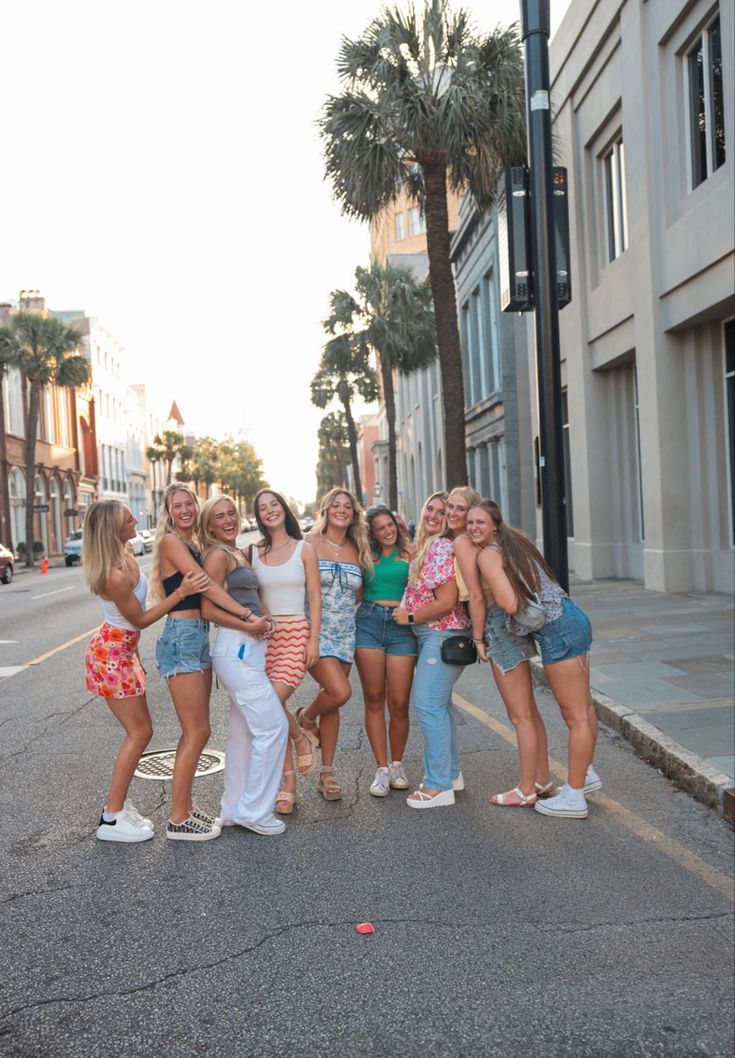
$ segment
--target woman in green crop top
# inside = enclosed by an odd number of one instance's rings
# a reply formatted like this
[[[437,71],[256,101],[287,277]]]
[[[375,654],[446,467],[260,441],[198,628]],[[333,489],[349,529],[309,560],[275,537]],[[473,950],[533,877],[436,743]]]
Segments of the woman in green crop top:
[[[362,684],[365,704],[365,726],[377,766],[375,778],[369,792],[376,797],[385,797],[391,788],[405,790],[409,786],[402,762],[409,727],[408,710],[417,650],[416,641],[410,627],[397,625],[393,619],[393,611],[400,604],[407,582],[413,547],[405,538],[394,515],[384,506],[368,511],[368,532],[374,560],[373,572],[365,572],[362,602],[357,612],[355,660]],[[386,736],[385,708],[388,704],[388,731]]]

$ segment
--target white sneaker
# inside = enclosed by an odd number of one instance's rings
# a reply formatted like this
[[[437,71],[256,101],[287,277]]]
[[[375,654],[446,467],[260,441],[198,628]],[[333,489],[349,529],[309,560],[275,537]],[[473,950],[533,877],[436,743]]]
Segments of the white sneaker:
[[[274,816],[272,816],[261,823],[239,823],[239,825],[256,833],[263,836],[272,836],[282,834],[286,829],[285,823]]]
[[[190,811],[190,816],[201,822],[208,823],[221,828],[223,824],[222,818],[218,816],[214,816],[207,812],[193,805]]]
[[[371,795],[377,797],[386,797],[390,791],[389,768],[385,767],[379,767],[376,772],[374,780],[369,789]]]
[[[97,840],[130,843],[140,842],[152,839],[154,835],[153,828],[142,823],[127,811],[124,809],[118,814],[116,819],[108,822],[101,816],[96,833]]]
[[[453,790],[456,792],[460,792],[465,790],[465,782],[461,772],[456,778],[452,780]]]
[[[404,790],[409,788],[409,784],[402,761],[394,761],[389,766],[389,782],[392,789]]]
[[[132,803],[127,800],[124,804],[124,810],[131,816],[139,821],[143,825],[148,827],[152,830],[154,829],[153,822],[149,818],[142,816]]]
[[[602,782],[600,777],[592,765],[587,770],[583,789],[583,793],[586,795],[602,789]]]
[[[407,805],[411,808],[418,809],[426,809],[454,805],[455,801],[454,789],[450,790],[440,791],[433,796],[428,794],[424,793],[422,789],[418,789],[411,795],[406,800]]]
[[[542,814],[555,817],[582,819],[588,817],[588,809],[583,792],[572,792],[568,784],[564,784],[556,796],[542,800],[537,800],[533,806],[536,811]]]

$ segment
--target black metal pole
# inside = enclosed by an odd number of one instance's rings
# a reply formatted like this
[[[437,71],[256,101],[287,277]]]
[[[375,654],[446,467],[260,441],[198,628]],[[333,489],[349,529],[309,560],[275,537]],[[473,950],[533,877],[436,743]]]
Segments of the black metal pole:
[[[532,257],[534,270],[536,347],[543,541],[544,555],[564,589],[568,591],[567,531],[566,527],[560,349],[556,287],[555,237],[553,218],[552,150],[548,45],[550,30],[550,0],[521,0],[521,23],[525,54]]]

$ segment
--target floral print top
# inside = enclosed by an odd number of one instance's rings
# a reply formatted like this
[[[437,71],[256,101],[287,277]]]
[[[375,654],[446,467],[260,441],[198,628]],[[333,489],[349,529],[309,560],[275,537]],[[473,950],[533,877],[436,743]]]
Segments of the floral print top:
[[[441,536],[430,545],[418,583],[408,583],[404,596],[403,604],[411,613],[434,602],[434,589],[447,582],[455,580],[454,553],[452,540]],[[466,607],[458,601],[450,612],[437,621],[427,623],[431,629],[440,631],[453,630],[465,630],[470,626]]]

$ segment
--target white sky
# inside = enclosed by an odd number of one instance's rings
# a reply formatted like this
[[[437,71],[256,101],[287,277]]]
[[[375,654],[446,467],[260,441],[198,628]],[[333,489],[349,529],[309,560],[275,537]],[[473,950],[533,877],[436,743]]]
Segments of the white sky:
[[[265,5],[239,0],[35,0],[5,0],[0,41],[0,97],[4,105],[3,162],[0,171],[0,300],[17,299],[19,289],[39,288],[52,309],[79,308],[98,318],[128,349],[131,382],[145,382],[164,413],[175,397],[190,429],[200,434],[242,433],[256,446],[272,486],[305,502],[315,496],[316,427],[322,413],[311,406],[307,389],[320,355],[329,291],[351,283],[355,267],[368,261],[368,226],[347,222],[330,199],[314,124],[326,95],[339,89],[334,65],[342,35],[357,36],[384,5],[377,0],[283,0]],[[519,19],[520,0],[464,1],[482,30]],[[552,0],[552,33],[570,0]]]

